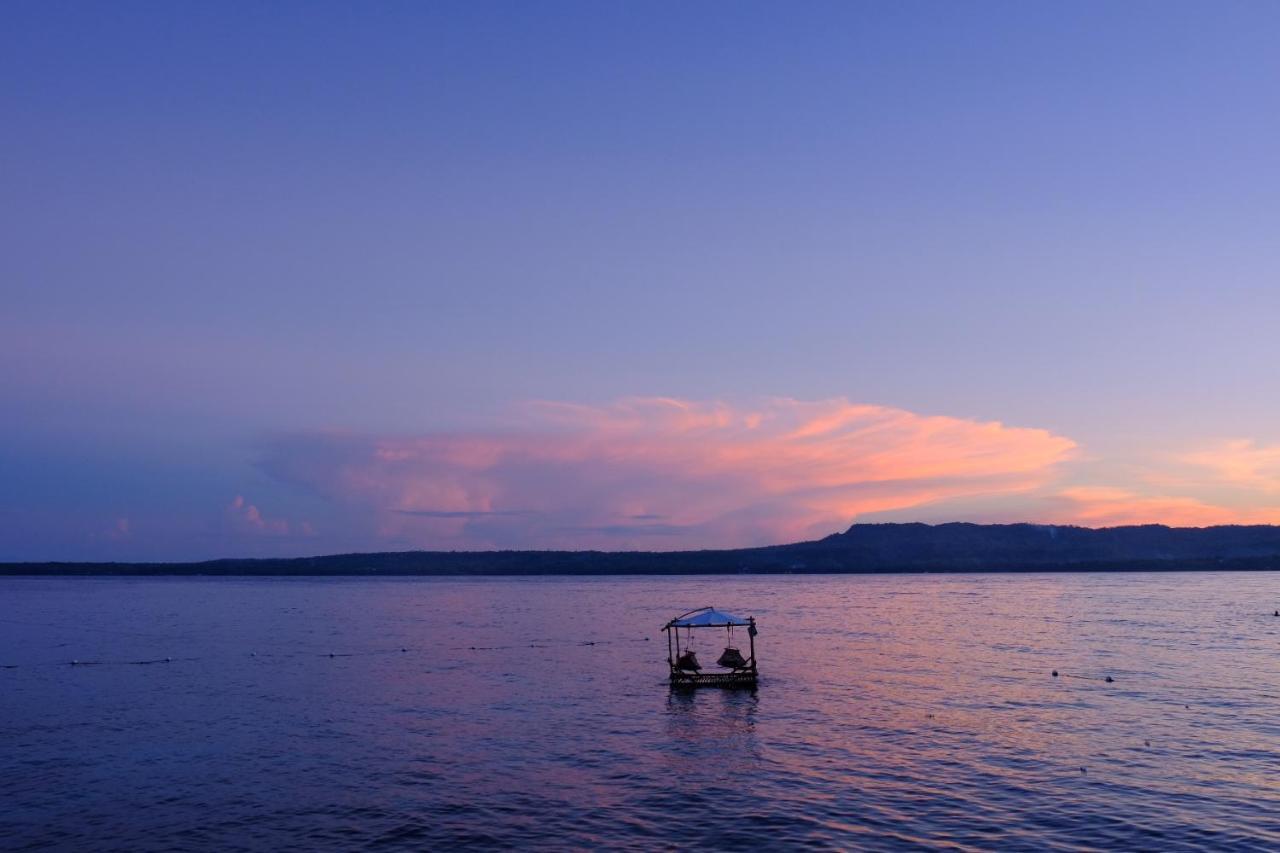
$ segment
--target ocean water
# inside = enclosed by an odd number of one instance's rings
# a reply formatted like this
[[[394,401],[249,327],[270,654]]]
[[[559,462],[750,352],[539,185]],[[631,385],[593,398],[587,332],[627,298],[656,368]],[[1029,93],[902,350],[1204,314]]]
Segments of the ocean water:
[[[213,850],[670,848],[1008,849],[1280,849],[1280,617],[1280,577],[1272,573],[1134,574],[462,579],[0,579],[0,845],[7,849]],[[761,683],[756,691],[669,692],[661,626],[669,617],[705,604],[758,618]],[[694,636],[705,663],[724,646],[720,631]]]

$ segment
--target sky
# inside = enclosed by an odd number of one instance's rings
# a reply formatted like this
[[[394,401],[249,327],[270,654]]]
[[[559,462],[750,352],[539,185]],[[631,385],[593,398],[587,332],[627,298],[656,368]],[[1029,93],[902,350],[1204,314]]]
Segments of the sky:
[[[689,548],[743,546],[821,537],[857,522],[1280,523],[1280,51],[1280,4],[1269,2],[753,2],[107,3],[10,0],[0,8],[0,560],[172,560],[427,548]]]

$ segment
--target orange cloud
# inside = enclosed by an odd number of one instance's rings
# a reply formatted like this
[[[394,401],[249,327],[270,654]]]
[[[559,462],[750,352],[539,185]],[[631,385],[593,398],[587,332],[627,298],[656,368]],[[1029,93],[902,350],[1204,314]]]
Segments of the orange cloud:
[[[1066,501],[1066,506],[1050,514],[1048,520],[1058,523],[1071,523],[1097,527],[1142,524],[1159,524],[1198,527],[1229,524],[1272,524],[1280,522],[1280,507],[1243,509],[1214,505],[1192,497],[1178,496],[1144,495],[1124,489],[1105,487],[1076,487],[1062,490],[1058,495]]]
[[[1047,502],[1051,509],[1042,516],[1048,520],[1098,526],[1157,523],[1173,526],[1206,526],[1228,524],[1280,524],[1280,506],[1275,506],[1275,494],[1280,491],[1280,446],[1260,446],[1249,440],[1232,440],[1192,452],[1163,455],[1135,472],[1133,489],[1085,485],[1061,490]]]
[[[1251,440],[1239,439],[1224,442],[1215,447],[1183,455],[1180,461],[1208,470],[1216,479],[1231,485],[1268,492],[1280,492],[1280,445],[1259,446]]]
[[[832,400],[814,402],[774,399],[749,407],[661,398],[634,398],[603,406],[537,402],[525,408],[517,428],[498,433],[381,437],[323,434],[289,437],[273,443],[262,466],[268,473],[348,506],[353,517],[370,518],[381,536],[429,547],[705,547],[762,544],[821,535],[843,528],[858,515],[967,496],[1031,492],[1046,485],[1075,448],[1073,441],[1050,432]]]

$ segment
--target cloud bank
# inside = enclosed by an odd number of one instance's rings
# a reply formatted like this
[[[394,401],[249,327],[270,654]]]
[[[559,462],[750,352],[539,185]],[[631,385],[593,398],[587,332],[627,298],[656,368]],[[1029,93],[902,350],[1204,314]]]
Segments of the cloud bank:
[[[861,515],[974,496],[1028,493],[1047,487],[1075,448],[1075,442],[1044,430],[911,412],[839,399],[815,402],[775,399],[751,406],[644,397],[598,406],[542,402],[525,407],[508,429],[489,432],[386,436],[325,432],[280,436],[267,447],[260,467],[272,477],[335,503],[345,524],[367,531],[379,541],[423,548],[669,548],[746,546],[818,537],[843,528]]]
[[[1280,523],[1280,444],[1242,439],[1203,441],[1191,446],[1123,448],[1104,458],[1051,431],[832,400],[809,402],[777,398],[750,405],[644,397],[602,405],[535,403],[516,410],[495,429],[391,435],[312,430],[279,435],[259,446],[258,470],[191,486],[190,498],[141,501],[123,494],[76,510],[38,505],[0,507],[0,551],[9,559],[185,559],[236,556],[289,556],[374,550],[523,548],[686,549],[764,545],[821,537],[854,523],[895,521],[1078,524],[1094,527],[1153,523],[1183,526]]]

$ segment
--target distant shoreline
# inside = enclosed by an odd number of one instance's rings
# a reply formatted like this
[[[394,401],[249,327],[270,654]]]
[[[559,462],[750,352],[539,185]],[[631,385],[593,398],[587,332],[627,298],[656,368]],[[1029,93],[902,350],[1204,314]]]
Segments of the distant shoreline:
[[[1280,571],[1280,526],[1267,525],[1176,528],[1154,525],[1102,528],[1024,524],[996,525],[950,524],[855,524],[846,531],[815,541],[755,548],[671,552],[527,551],[442,552],[438,551],[385,552],[290,558],[256,558],[174,562],[25,561],[0,563],[0,576],[336,576],[359,577],[398,576],[682,576],[686,575],[954,573]]]
[[[606,577],[787,576],[933,574],[1036,574],[1138,573],[1251,572],[1280,571],[1280,558],[1263,561],[1237,561],[1194,564],[1168,562],[1123,564],[1074,564],[1063,566],[992,567],[988,568],[916,567],[857,569],[716,571],[696,568],[672,571],[646,570],[622,571],[569,571],[552,568],[535,571],[443,571],[431,569],[397,571],[367,570],[283,570],[260,568],[211,569],[194,564],[60,564],[54,563],[0,564],[0,578],[98,577],[166,578],[199,577],[286,578],[328,577],[339,578],[488,577],[492,578],[539,577]]]

